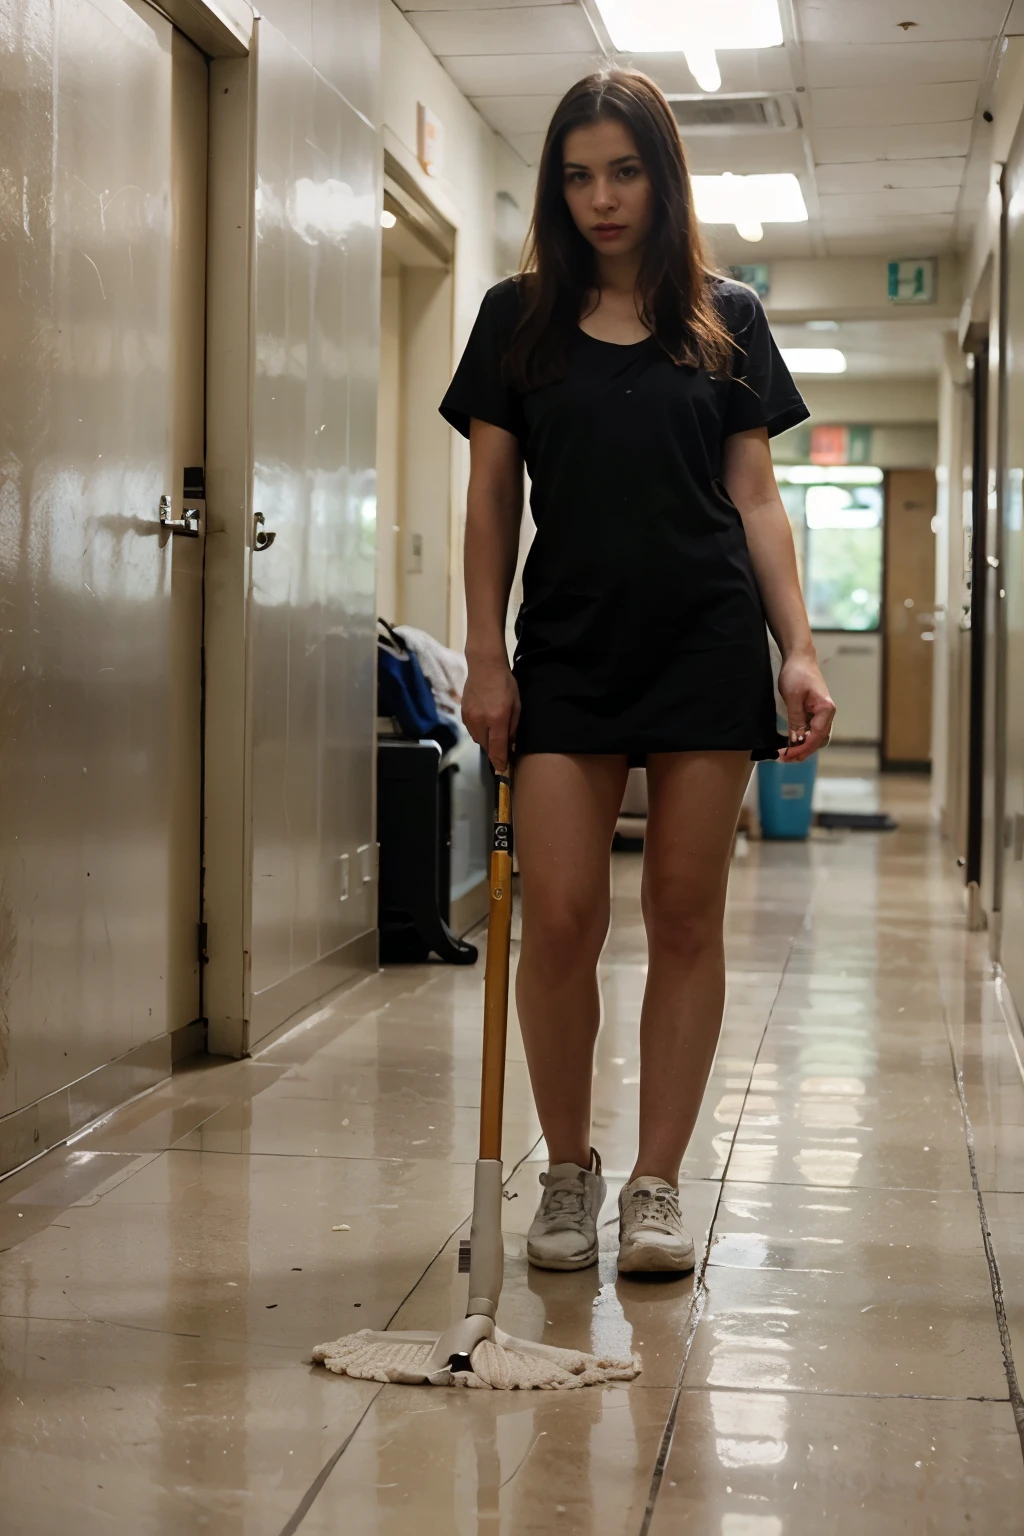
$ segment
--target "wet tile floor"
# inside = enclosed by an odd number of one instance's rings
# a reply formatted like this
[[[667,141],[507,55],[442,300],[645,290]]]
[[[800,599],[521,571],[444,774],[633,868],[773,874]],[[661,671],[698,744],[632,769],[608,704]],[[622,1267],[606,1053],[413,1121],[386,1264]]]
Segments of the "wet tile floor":
[[[190,1062],[168,1083],[0,1185],[0,1525],[11,1536],[337,1533],[438,1536],[828,1536],[832,1533],[996,1533],[1024,1531],[1024,1465],[1003,1343],[1024,1357],[1024,1051],[985,967],[985,938],[966,935],[952,860],[928,822],[924,783],[883,780],[881,800],[901,821],[895,834],[816,834],[808,845],[740,844],[733,867],[728,925],[729,992],[721,1048],[683,1174],[683,1206],[703,1252],[697,1281],[616,1279],[614,1197],[633,1157],[638,1072],[636,1018],[645,973],[636,855],[614,858],[614,925],[602,967],[606,1017],[598,1048],[595,1136],[611,1178],[599,1268],[555,1276],[528,1270],[524,1245],[543,1159],[517,1027],[510,1029],[505,1145],[507,1265],[501,1319],[508,1331],[592,1350],[639,1350],[645,1366],[637,1384],[566,1393],[468,1394],[347,1382],[308,1364],[312,1344],[364,1326],[440,1327],[458,1315],[466,1284],[455,1275],[458,1238],[467,1230],[476,1139],[482,972],[432,967],[389,970],[316,1011],[249,1062]],[[993,1263],[1002,1286],[1002,1319],[994,1300]]]

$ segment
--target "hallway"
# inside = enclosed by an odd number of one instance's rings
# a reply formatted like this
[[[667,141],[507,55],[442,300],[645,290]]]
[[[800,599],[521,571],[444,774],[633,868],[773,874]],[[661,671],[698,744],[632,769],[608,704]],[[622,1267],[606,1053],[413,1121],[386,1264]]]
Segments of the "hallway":
[[[892,834],[816,833],[810,844],[738,844],[727,927],[729,992],[724,1033],[699,1125],[683,1168],[683,1211],[705,1251],[699,1285],[615,1279],[613,1197],[631,1163],[637,1086],[636,1013],[645,973],[636,855],[616,855],[614,923],[603,966],[606,1019],[599,1043],[596,1138],[611,1177],[601,1269],[563,1276],[527,1271],[524,1250],[542,1159],[520,1042],[511,1032],[506,1121],[506,1330],[588,1349],[639,1350],[645,1369],[635,1386],[563,1394],[463,1394],[344,1381],[308,1364],[311,1345],[362,1326],[438,1327],[458,1314],[457,1244],[469,1216],[476,1127],[482,971],[416,966],[381,973],[320,1008],[246,1062],[191,1059],[166,1083],[0,1184],[0,1353],[7,1442],[0,1460],[0,1501],[10,1535],[211,1532],[223,1536],[349,1531],[364,1536],[562,1533],[573,1535],[825,1536],[829,1533],[1019,1531],[1024,1473],[1004,1345],[1024,1352],[1024,1104],[1019,1038],[986,974],[983,937],[964,934],[959,887],[940,856],[922,779],[884,779],[883,802],[901,824]]]

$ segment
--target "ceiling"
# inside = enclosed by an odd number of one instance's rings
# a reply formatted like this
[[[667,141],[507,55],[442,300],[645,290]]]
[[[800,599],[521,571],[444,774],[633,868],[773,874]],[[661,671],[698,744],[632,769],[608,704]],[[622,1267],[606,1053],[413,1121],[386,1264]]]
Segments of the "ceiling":
[[[718,53],[723,88],[710,99],[751,94],[782,97],[789,127],[691,132],[686,139],[691,170],[701,173],[791,171],[799,176],[810,216],[806,225],[766,225],[763,242],[750,245],[724,225],[708,230],[718,260],[734,263],[786,256],[943,254],[964,244],[986,182],[969,169],[985,152],[985,110],[1003,32],[1024,30],[1023,0],[918,0],[780,0],[785,43],[774,49]],[[528,164],[536,164],[547,122],[560,96],[574,81],[608,60],[594,0],[398,0],[403,12],[467,97]],[[645,70],[671,95],[701,97],[681,55],[618,56],[616,62]]]
[[[843,352],[847,362],[846,377],[864,378],[893,377],[933,377],[938,373],[942,354],[942,331],[950,324],[917,315],[879,321],[846,321],[836,323],[833,329],[826,331],[799,324],[772,323],[772,333],[781,348],[836,348]]]

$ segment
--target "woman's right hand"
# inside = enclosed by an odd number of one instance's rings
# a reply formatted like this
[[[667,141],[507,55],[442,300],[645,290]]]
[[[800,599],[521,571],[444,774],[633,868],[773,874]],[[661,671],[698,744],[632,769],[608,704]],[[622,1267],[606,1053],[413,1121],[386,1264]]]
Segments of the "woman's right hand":
[[[462,718],[473,739],[486,753],[495,771],[503,774],[508,771],[510,754],[514,746],[521,707],[518,686],[505,659],[497,658],[492,661],[471,661],[462,702]]]

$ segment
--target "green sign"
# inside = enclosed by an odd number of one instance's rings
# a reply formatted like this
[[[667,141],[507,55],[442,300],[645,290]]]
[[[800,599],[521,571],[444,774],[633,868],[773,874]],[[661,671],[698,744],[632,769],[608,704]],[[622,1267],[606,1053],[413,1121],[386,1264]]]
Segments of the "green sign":
[[[936,302],[936,258],[891,260],[887,267],[889,301],[896,304],[926,304]]]
[[[752,288],[763,299],[767,297],[770,291],[770,272],[767,264],[745,264],[728,266],[728,273],[731,278]]]

